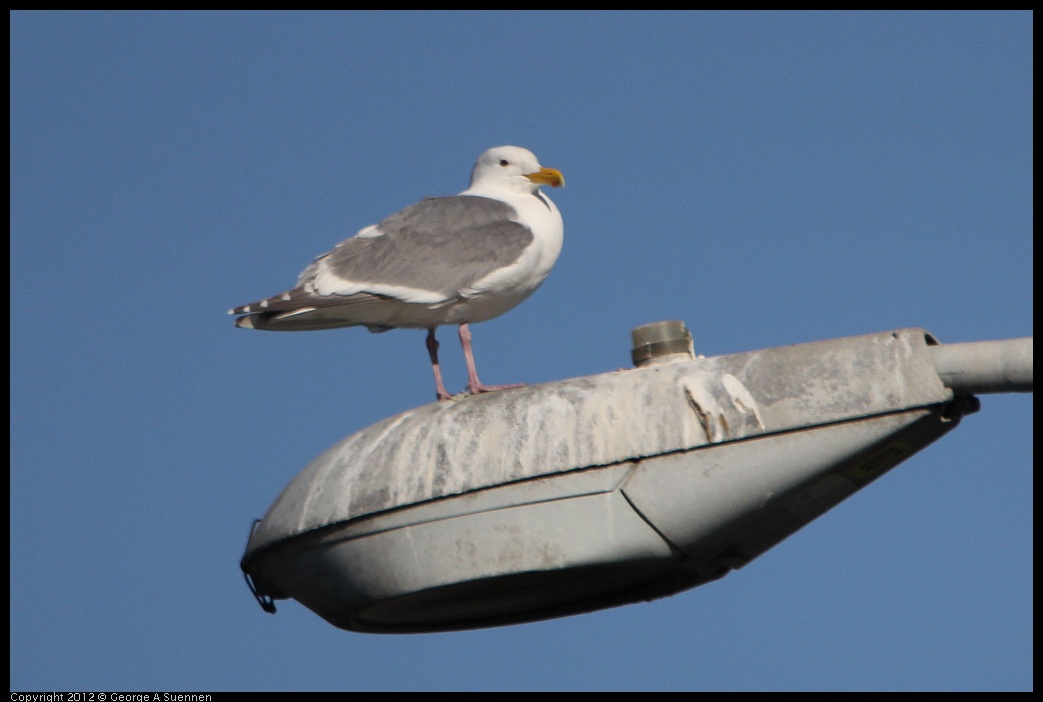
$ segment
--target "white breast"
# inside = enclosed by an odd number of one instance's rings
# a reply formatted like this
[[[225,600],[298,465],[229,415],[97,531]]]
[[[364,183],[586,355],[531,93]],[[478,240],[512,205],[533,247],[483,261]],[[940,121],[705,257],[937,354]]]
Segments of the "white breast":
[[[534,242],[517,261],[484,277],[465,290],[460,291],[464,301],[455,304],[449,323],[485,321],[509,311],[530,296],[546,279],[559,256],[563,245],[563,222],[559,210],[545,194],[513,193],[507,196],[499,190],[495,197],[506,201],[514,207],[518,214],[517,221],[530,229],[534,235]]]

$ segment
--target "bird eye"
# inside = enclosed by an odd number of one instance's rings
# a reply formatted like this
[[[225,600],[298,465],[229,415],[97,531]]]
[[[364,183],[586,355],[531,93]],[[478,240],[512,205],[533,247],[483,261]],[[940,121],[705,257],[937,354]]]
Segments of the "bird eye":
[[[509,161],[506,159],[501,159],[499,163],[502,167],[505,167],[509,165]]]

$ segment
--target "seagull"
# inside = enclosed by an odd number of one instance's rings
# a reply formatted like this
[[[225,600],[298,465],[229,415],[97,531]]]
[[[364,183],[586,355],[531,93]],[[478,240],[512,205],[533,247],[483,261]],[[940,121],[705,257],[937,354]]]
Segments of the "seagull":
[[[444,384],[438,359],[437,326],[459,324],[459,337],[467,367],[469,393],[476,394],[524,385],[485,385],[479,380],[474,361],[470,324],[492,319],[518,306],[543,283],[560,254],[565,229],[557,206],[540,190],[540,186],[563,187],[565,178],[558,169],[542,167],[533,152],[517,146],[498,146],[482,153],[473,169],[469,188],[454,196],[427,198],[365,228],[316,259],[299,276],[296,288],[231,310],[237,327],[273,331],[309,331],[362,325],[375,334],[397,328],[427,329],[426,345],[434,375],[438,401],[452,399]]]

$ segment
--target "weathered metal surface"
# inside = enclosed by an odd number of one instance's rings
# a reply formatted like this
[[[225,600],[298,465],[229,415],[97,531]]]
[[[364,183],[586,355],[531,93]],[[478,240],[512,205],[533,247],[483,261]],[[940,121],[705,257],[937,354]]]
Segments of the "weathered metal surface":
[[[1032,390],[1031,339],[942,347],[922,329],[909,329],[690,361],[684,325],[672,323],[645,327],[634,338],[647,367],[428,405],[389,419],[347,438],[317,458],[290,483],[252,533],[242,564],[261,605],[274,612],[273,599],[292,597],[340,628],[387,633],[467,629],[556,617],[665,596],[718,578],[743,565],[955,427],[962,416],[979,408],[970,392]]]
[[[253,534],[246,555],[300,534],[410,506],[524,480],[646,458],[711,445],[946,402],[953,396],[939,379],[928,351],[929,336],[922,328],[895,331],[654,366],[505,391],[420,407],[376,424],[340,442],[313,461],[284,490]]]
[[[453,630],[500,625],[572,614],[665,596],[716,579],[746,563],[955,426],[957,422],[929,409],[918,409],[741,441],[731,441],[629,462],[542,477],[441,499],[311,531],[260,551],[248,568],[264,596],[279,598],[291,596],[340,628],[384,633]]]

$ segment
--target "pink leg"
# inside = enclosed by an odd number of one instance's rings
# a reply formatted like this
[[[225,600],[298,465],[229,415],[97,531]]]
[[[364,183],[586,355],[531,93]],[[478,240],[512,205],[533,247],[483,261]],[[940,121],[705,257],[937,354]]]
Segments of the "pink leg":
[[[438,358],[438,353],[439,343],[435,336],[436,327],[433,327],[428,330],[426,345],[431,361],[436,384],[436,394],[439,401],[449,400],[451,396],[447,391],[444,385],[440,369]]]
[[[472,394],[478,394],[498,390],[525,386],[521,383],[503,385],[488,386],[482,384],[478,377],[474,360],[471,342],[471,333],[469,329],[469,325],[465,323],[459,326],[459,335],[464,354],[468,372],[468,388]]]

